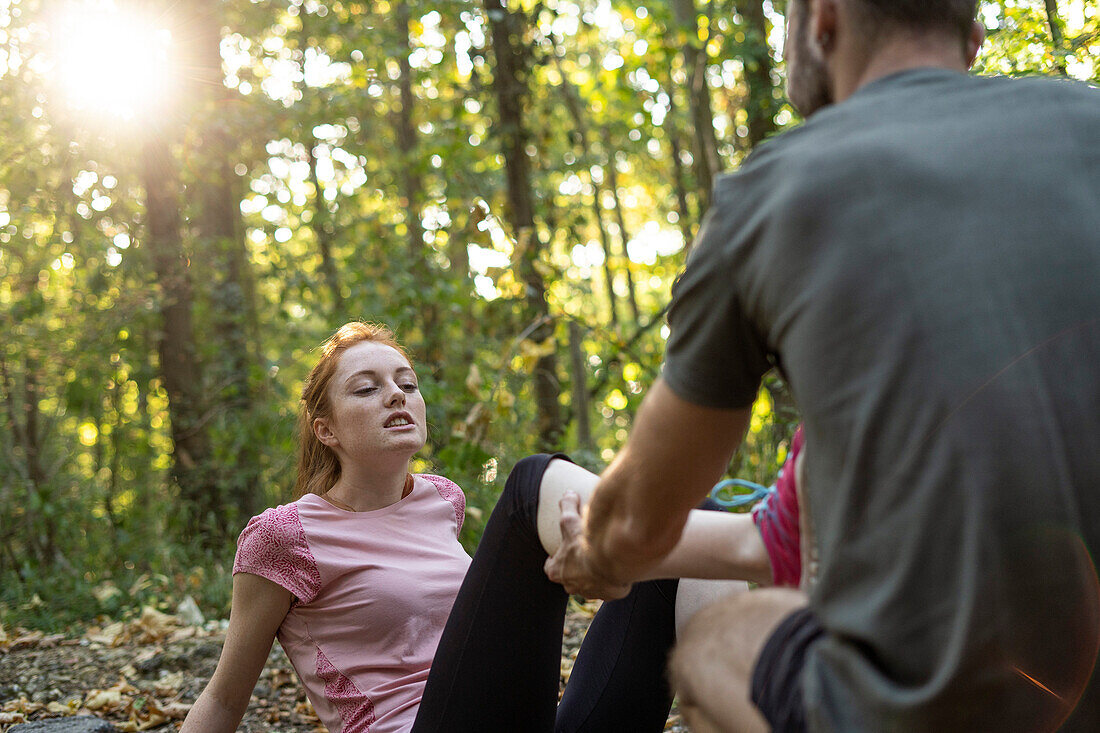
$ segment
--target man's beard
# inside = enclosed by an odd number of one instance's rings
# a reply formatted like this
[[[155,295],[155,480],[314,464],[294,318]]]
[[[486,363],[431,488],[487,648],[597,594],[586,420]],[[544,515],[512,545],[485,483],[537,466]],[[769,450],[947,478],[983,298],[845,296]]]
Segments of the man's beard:
[[[795,52],[791,58],[794,62],[788,64],[788,97],[791,103],[803,117],[807,118],[819,109],[832,103],[833,101],[824,62],[814,55],[810,47],[808,22],[797,23],[793,37],[788,40],[795,45]]]

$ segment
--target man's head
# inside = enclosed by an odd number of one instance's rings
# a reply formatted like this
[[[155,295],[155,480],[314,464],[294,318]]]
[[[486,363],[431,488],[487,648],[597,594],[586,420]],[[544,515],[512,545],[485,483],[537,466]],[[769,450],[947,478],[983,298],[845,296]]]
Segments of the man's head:
[[[896,29],[916,31],[939,31],[956,34],[961,42],[965,42],[969,35],[977,10],[978,0],[856,0],[851,4],[858,12],[862,12],[868,25],[888,30],[892,26]],[[797,3],[806,0],[793,0]]]
[[[852,93],[845,75],[859,77],[860,65],[867,68],[873,61],[886,61],[885,68],[897,70],[906,66],[971,64],[983,36],[974,22],[978,0],[789,0],[786,54],[788,73],[788,95],[793,105],[805,116]],[[851,68],[837,68],[837,51],[843,52],[841,62]],[[944,57],[937,63],[936,53]]]

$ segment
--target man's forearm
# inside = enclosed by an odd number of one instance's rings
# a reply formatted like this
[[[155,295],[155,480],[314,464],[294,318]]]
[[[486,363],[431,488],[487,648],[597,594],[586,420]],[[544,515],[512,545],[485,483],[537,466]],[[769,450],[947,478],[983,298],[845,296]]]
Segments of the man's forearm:
[[[687,512],[678,517],[670,511],[661,516],[647,510],[647,506],[631,494],[639,491],[634,485],[619,478],[609,469],[592,498],[586,517],[586,534],[594,565],[606,577],[622,583],[629,583],[648,577],[660,577],[661,562],[675,547],[680,538]]]
[[[596,569],[604,576],[625,583],[652,576],[660,561],[672,552],[679,542],[687,517],[724,470],[748,423],[748,410],[721,410],[693,405],[677,397],[660,379],[651,389],[638,412],[630,438],[611,466],[605,471],[588,507],[584,534]]]

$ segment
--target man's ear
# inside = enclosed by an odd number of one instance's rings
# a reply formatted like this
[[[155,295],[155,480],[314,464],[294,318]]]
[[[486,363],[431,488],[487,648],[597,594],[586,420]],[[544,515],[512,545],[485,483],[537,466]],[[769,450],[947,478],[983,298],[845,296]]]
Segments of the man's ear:
[[[967,39],[964,51],[965,55],[965,62],[968,69],[972,66],[981,47],[984,42],[986,35],[986,29],[982,22],[976,20],[972,22],[970,32]]]
[[[327,418],[315,418],[312,424],[313,431],[320,442],[328,447],[333,448],[339,444],[339,440],[333,431]]]
[[[809,9],[809,38],[811,42],[820,52],[823,57],[833,50],[837,41],[837,24],[839,12],[836,0],[808,0]]]

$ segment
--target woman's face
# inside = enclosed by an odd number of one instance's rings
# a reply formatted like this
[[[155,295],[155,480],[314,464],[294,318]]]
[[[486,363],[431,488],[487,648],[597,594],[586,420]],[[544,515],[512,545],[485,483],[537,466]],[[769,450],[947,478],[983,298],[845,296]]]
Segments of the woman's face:
[[[369,459],[378,457],[380,453],[405,453],[410,457],[424,446],[427,436],[425,403],[419,389],[416,374],[406,359],[391,346],[364,340],[346,349],[339,358],[336,371],[328,388],[332,411],[329,418],[316,420],[314,427],[321,441],[335,450],[342,459]]]

